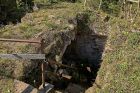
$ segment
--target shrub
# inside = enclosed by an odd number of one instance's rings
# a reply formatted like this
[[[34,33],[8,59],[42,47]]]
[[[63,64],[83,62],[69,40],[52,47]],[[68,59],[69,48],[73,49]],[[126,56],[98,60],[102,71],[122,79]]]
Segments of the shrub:
[[[121,8],[119,4],[119,0],[103,0],[102,5],[101,3],[101,8],[103,11],[115,16],[119,16],[118,15],[121,9],[119,8]]]

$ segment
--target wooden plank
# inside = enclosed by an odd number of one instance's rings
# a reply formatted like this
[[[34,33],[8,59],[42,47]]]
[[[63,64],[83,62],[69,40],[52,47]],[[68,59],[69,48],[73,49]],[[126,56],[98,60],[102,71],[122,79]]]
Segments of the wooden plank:
[[[18,42],[23,43],[21,42],[26,43],[37,43],[41,44],[41,40],[29,40],[17,39],[10,39],[0,38],[0,41],[7,42]]]
[[[0,58],[11,59],[45,59],[45,54],[0,54]]]

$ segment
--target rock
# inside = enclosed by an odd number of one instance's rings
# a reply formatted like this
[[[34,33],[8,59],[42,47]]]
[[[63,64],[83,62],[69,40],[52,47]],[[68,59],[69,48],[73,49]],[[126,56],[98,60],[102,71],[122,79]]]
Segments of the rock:
[[[38,90],[32,86],[23,82],[16,80],[14,80],[14,86],[15,90],[14,93],[38,93]]]
[[[33,11],[38,11],[39,9],[36,3],[35,3],[33,7]]]
[[[86,90],[79,85],[73,84],[72,83],[70,84],[69,85],[65,91],[64,93],[84,93],[85,91]]]
[[[137,32],[135,33],[140,32],[140,30],[138,30],[133,29],[130,31],[134,33]]]
[[[64,23],[60,20],[57,20],[55,23],[55,24],[60,25],[62,23]]]
[[[55,18],[55,17],[56,16],[52,15],[47,16],[52,19]]]
[[[55,93],[64,93],[60,91],[59,91],[55,91]]]

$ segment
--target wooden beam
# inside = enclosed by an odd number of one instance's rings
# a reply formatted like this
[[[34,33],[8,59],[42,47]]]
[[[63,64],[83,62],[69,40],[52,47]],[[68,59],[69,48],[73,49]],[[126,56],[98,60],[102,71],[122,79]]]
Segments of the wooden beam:
[[[11,59],[45,59],[45,54],[0,54],[0,58]]]
[[[39,43],[40,45],[41,41],[42,40],[29,40],[17,39],[10,39],[0,38],[0,41],[9,42],[14,42],[27,43]]]

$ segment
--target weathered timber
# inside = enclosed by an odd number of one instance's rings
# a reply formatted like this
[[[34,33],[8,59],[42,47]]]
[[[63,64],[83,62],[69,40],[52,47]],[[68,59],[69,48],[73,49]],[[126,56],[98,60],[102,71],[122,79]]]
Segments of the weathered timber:
[[[13,59],[45,59],[45,54],[0,54],[0,58]]]
[[[9,42],[17,42],[30,43],[41,43],[41,40],[29,40],[17,39],[10,39],[0,38],[0,41]]]

